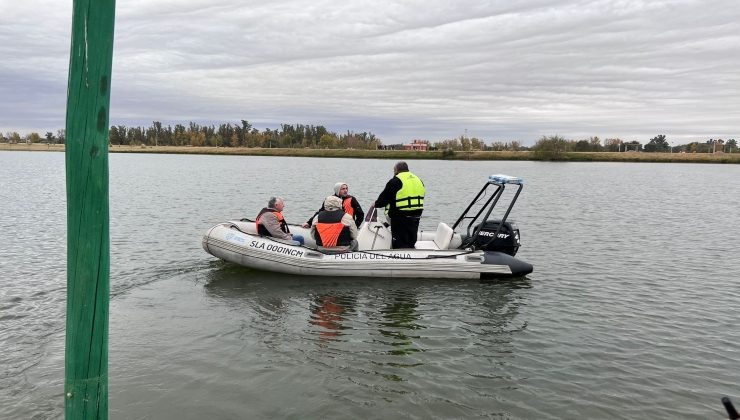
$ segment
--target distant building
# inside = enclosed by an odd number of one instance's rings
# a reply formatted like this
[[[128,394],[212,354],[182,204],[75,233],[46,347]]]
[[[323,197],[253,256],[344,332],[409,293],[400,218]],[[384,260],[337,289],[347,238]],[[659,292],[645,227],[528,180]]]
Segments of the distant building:
[[[428,141],[424,140],[415,139],[409,144],[404,144],[404,150],[419,151],[427,151],[428,149]]]

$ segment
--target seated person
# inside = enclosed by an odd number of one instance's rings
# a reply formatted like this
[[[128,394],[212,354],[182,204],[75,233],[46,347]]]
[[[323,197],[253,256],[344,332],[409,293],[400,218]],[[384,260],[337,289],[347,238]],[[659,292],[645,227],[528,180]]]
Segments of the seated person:
[[[348,184],[344,182],[337,182],[334,187],[334,196],[339,197],[342,201],[342,207],[346,213],[353,217],[356,225],[359,228],[364,220],[364,213],[359,203],[356,198],[348,194]],[[323,203],[321,208],[306,222],[301,226],[308,229],[313,223],[313,221],[320,211],[325,210]]]
[[[281,239],[296,241],[302,246],[306,240],[300,235],[292,235],[286,222],[282,214],[284,207],[284,200],[280,197],[271,197],[266,207],[261,210],[257,216],[255,221],[258,234],[264,236],[269,236]]]
[[[357,250],[357,239],[358,230],[352,217],[343,210],[342,205],[342,199],[334,195],[326,197],[323,206],[324,210],[320,211],[317,216],[316,223],[311,226],[311,234],[316,241],[317,249],[321,251],[343,252]]]

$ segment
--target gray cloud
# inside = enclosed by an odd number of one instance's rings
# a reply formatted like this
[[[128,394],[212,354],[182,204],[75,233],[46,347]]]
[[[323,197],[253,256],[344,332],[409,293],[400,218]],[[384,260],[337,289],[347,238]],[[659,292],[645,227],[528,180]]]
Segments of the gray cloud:
[[[520,2],[440,1],[386,2],[289,1],[250,2],[183,0],[157,1],[118,0],[110,119],[112,124],[147,125],[152,121],[217,123],[247,119],[258,128],[276,127],[280,123],[322,124],[334,131],[372,131],[389,144],[421,137],[433,141],[467,134],[487,140],[518,140],[530,145],[541,135],[559,134],[571,139],[592,136],[645,140],[661,132],[676,142],[740,136],[740,72],[740,14],[732,1],[524,1]],[[0,131],[53,131],[63,127],[72,5],[53,1],[32,0],[26,5],[7,4],[0,11],[0,96]]]

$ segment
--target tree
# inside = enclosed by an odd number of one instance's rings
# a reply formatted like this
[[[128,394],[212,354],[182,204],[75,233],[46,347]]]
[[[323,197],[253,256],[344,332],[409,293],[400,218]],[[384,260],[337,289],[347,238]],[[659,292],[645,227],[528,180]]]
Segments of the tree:
[[[153,121],[152,126],[153,124],[152,129],[150,133],[153,134],[154,145],[158,147],[159,141],[162,137],[162,133],[163,131],[161,122],[157,121]]]
[[[223,138],[222,138],[221,134],[217,133],[212,137],[211,143],[212,141],[212,145],[214,145],[217,147],[218,147],[222,146],[223,142]]]
[[[320,138],[319,143],[319,147],[323,149],[329,149],[334,148],[334,146],[336,139],[335,137],[329,134],[325,134]]]
[[[715,153],[717,149],[718,145],[719,146],[719,150],[722,151],[724,145],[724,141],[721,139],[711,139],[711,138],[706,142],[707,146],[707,153]]]
[[[536,143],[532,149],[535,153],[535,156],[540,159],[553,160],[562,160],[568,143],[564,138],[557,135],[547,137],[543,135]]]
[[[617,138],[610,138],[604,140],[604,149],[609,152],[617,152],[621,151],[622,140]]]
[[[206,139],[206,134],[200,131],[193,131],[195,132],[190,132],[190,144],[195,147],[199,147],[204,146]]]
[[[146,138],[144,134],[144,129],[141,127],[130,127],[127,132],[128,143],[133,146],[146,145]]]
[[[29,133],[26,137],[27,142],[32,143],[39,143],[41,140],[41,138],[39,134],[35,132]]]
[[[637,141],[631,141],[629,142],[624,142],[624,151],[643,151],[643,147],[642,144]]]
[[[665,135],[661,134],[651,139],[644,147],[644,151],[649,152],[659,152],[666,151],[670,150],[670,146],[667,141]]]
[[[575,149],[576,152],[587,152],[591,150],[591,146],[588,140],[580,140],[576,142]]]
[[[728,149],[727,151],[732,154],[733,150],[737,150],[737,143],[735,139],[734,138],[728,140],[725,145]]]
[[[117,144],[121,145],[129,143],[128,134],[128,130],[126,126],[122,125],[112,126],[109,132],[110,140],[112,144]]]
[[[504,142],[500,141],[493,141],[491,145],[491,150],[496,151],[503,151],[507,149],[507,145]]]
[[[365,143],[363,139],[366,133],[362,133],[358,134],[348,132],[348,134],[344,138],[344,142],[347,148],[356,149],[365,149]]]
[[[347,137],[351,135],[351,131],[350,133],[349,129],[346,135],[340,135],[335,143],[335,148],[342,149],[347,147]]]
[[[122,143],[122,138],[119,131],[117,126],[114,125],[110,127],[109,132],[109,140],[110,144],[115,145],[121,145]]]
[[[56,136],[60,144],[66,144],[66,130],[64,129],[59,129],[58,131],[57,129],[57,134]]]
[[[463,151],[470,151],[471,149],[471,142],[469,138],[465,136],[460,136],[460,139],[459,139],[461,147]]]
[[[21,141],[21,137],[19,133],[15,132],[9,132],[7,136],[8,139],[11,144],[14,143],[20,143]]]
[[[600,141],[599,137],[595,136],[590,138],[589,143],[590,141],[590,149],[591,151],[598,152],[603,151],[603,148]]]
[[[461,147],[460,142],[456,137],[455,139],[445,140],[444,141],[435,143],[435,147],[440,150],[448,150],[446,149],[455,150],[461,150]]]
[[[237,143],[239,146],[250,147],[255,147],[255,139],[253,138],[250,139],[249,136],[252,126],[247,120],[241,120],[241,125],[236,128],[237,136],[238,134],[238,139]]]
[[[185,145],[189,143],[189,138],[186,132],[186,128],[181,124],[176,124],[174,128],[173,139],[175,145],[180,146]]]

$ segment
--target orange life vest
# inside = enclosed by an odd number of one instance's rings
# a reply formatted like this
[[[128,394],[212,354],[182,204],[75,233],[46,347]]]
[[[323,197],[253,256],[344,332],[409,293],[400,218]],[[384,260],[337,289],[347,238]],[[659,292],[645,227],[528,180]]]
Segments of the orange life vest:
[[[352,198],[353,197],[349,196],[343,199],[343,206],[344,212],[354,217],[354,209],[352,206]]]
[[[265,213],[271,212],[276,216],[280,225],[280,229],[285,233],[289,233],[289,229],[287,224],[282,213],[270,208],[263,208],[259,213],[255,221],[258,234],[264,236],[271,236],[270,232],[260,222],[261,216]]]
[[[315,226],[316,232],[316,242],[318,246],[328,247],[345,246],[350,245],[352,240],[349,226],[344,225],[341,220],[345,213],[341,210],[336,210],[332,211],[323,211],[319,212]]]

